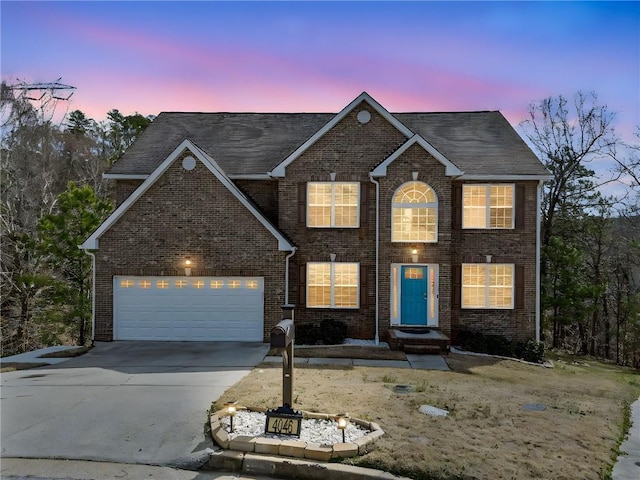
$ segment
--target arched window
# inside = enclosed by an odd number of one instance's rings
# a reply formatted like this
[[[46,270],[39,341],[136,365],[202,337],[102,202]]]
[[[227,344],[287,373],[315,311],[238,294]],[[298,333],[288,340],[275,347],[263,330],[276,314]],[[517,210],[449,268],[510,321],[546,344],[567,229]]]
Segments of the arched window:
[[[395,193],[392,203],[392,242],[437,242],[437,198],[434,191],[425,183],[414,181],[403,184]]]

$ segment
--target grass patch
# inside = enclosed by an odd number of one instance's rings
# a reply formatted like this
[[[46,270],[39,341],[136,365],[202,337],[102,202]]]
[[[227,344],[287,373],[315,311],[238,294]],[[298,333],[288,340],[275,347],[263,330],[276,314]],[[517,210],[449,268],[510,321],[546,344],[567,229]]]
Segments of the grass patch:
[[[49,365],[46,363],[28,363],[6,362],[0,362],[0,373],[5,373],[13,371],[22,370],[26,370],[40,367]]]
[[[620,443],[620,430],[628,414],[628,407],[640,394],[637,371],[591,360],[574,363],[568,359],[557,359],[553,369],[495,358],[450,354],[447,358],[452,372],[386,368],[300,365],[294,371],[294,408],[332,413],[348,411],[350,415],[379,423],[386,433],[367,455],[343,461],[357,465],[373,467],[421,480],[483,479],[507,479],[602,480],[610,472]],[[271,408],[281,405],[281,367],[263,364],[221,396],[219,408],[226,400],[235,399],[244,405]],[[429,417],[418,412],[419,406],[425,404],[445,409],[451,413],[446,417]],[[396,384],[414,386],[410,394],[397,394],[389,387]],[[526,404],[544,404],[545,411],[529,411],[522,408]]]

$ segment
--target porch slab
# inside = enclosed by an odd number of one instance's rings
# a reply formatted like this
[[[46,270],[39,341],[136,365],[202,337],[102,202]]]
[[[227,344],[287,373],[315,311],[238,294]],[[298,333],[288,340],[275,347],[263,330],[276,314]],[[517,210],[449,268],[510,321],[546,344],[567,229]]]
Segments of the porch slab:
[[[446,371],[451,370],[443,357],[439,355],[430,355],[410,354],[406,354],[407,358],[412,368],[417,369],[437,370]]]

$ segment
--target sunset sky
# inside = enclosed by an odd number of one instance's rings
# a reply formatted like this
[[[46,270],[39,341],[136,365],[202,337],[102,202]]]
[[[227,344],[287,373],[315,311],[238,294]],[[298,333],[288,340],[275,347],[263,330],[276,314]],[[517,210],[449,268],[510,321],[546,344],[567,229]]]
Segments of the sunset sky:
[[[390,111],[501,110],[515,127],[523,118],[530,102],[554,95],[570,96],[578,90],[597,92],[602,103],[618,114],[618,132],[629,141],[640,120],[640,2],[128,2],[17,2],[1,1],[1,68],[4,81],[51,82],[62,76],[61,82],[76,87],[69,109],[80,109],[95,120],[103,120],[108,110],[117,108],[124,113],[156,114],[171,111],[337,112],[365,90]]]

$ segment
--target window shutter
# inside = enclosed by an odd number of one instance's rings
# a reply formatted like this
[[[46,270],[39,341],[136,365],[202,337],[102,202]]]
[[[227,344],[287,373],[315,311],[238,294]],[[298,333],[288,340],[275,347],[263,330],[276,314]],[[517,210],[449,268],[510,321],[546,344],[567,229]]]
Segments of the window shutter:
[[[360,187],[360,203],[359,210],[360,226],[362,228],[367,228],[369,221],[369,202],[370,184],[365,182],[361,182]]]
[[[359,277],[360,285],[360,290],[359,295],[360,307],[368,306],[368,290],[369,292],[368,283],[368,267],[361,265],[360,268],[360,279]]]
[[[306,263],[298,266],[298,305],[303,308],[307,307],[306,306]]]
[[[461,308],[461,282],[462,272],[461,265],[453,265],[452,268],[452,308]]]
[[[452,199],[452,213],[453,217],[452,222],[452,227],[454,230],[458,230],[462,228],[462,213],[463,208],[462,195],[462,184],[453,184],[452,191],[453,196]]]
[[[517,184],[515,188],[515,230],[523,230],[525,227],[525,186],[521,184]]]
[[[298,222],[306,225],[306,207],[307,207],[306,203],[307,183],[300,183],[298,186]]]
[[[524,266],[520,265],[515,265],[515,288],[514,309],[523,309],[525,304],[524,285]]]

